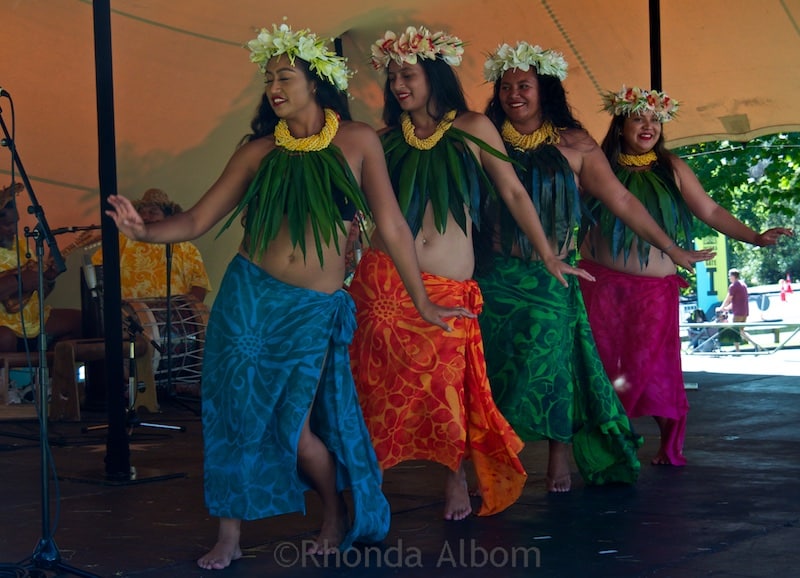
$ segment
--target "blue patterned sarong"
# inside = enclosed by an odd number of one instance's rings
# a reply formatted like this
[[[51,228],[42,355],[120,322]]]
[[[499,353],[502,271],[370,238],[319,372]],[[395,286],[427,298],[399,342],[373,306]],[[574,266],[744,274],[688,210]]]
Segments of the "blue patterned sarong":
[[[305,512],[305,492],[311,488],[297,469],[297,445],[303,424],[310,411],[310,427],[332,453],[336,464],[338,490],[351,488],[354,506],[352,527],[340,547],[345,550],[355,541],[371,542],[383,539],[388,531],[390,508],[381,490],[382,477],[360,409],[351,372],[348,349],[355,327],[355,306],[344,289],[328,294],[288,285],[276,279],[238,254],[228,267],[212,309],[205,344],[202,382],[205,498],[210,512],[214,516],[250,520],[292,512]]]

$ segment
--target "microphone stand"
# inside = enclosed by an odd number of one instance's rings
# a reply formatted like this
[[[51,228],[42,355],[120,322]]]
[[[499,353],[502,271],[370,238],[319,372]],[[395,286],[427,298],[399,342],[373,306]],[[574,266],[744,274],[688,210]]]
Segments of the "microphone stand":
[[[175,396],[175,391],[173,385],[173,376],[172,367],[173,363],[172,354],[172,337],[171,316],[172,312],[171,301],[171,280],[172,258],[172,243],[167,243],[165,248],[166,264],[166,315],[165,326],[167,333],[166,337],[167,357],[167,393],[171,396]]]
[[[173,359],[172,336],[173,333],[171,325],[172,309],[172,292],[171,277],[173,250],[172,242],[165,245],[166,270],[166,309],[165,320],[166,340],[167,378],[166,389],[167,393],[173,400],[177,401],[185,408],[197,415],[197,411],[191,408],[189,408],[187,404],[180,400],[173,384]]]
[[[50,516],[49,472],[51,468],[51,459],[48,442],[48,403],[49,381],[46,356],[47,346],[45,327],[44,284],[44,242],[48,243],[58,275],[66,270],[65,262],[44,215],[44,210],[37,200],[32,187],[2,116],[2,109],[0,109],[0,126],[5,137],[1,144],[8,147],[11,153],[13,163],[17,168],[27,191],[31,202],[28,212],[36,216],[37,224],[33,230],[25,227],[25,236],[34,238],[38,263],[39,319],[40,331],[38,340],[39,344],[38,388],[38,413],[40,429],[41,510],[41,537],[34,551],[26,561],[30,560],[30,568],[37,570],[53,570],[68,574],[90,578],[102,578],[96,575],[64,563],[54,539]]]

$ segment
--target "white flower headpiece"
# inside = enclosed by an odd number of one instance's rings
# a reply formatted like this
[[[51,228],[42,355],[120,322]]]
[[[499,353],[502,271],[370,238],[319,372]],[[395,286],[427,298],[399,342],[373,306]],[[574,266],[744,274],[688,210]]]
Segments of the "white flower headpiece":
[[[385,69],[392,60],[401,65],[405,63],[416,64],[419,59],[425,59],[434,60],[438,57],[451,66],[459,66],[462,60],[464,43],[457,37],[441,31],[432,33],[425,27],[418,27],[410,26],[398,37],[392,30],[387,30],[383,37],[374,42],[371,47],[371,59],[373,67],[377,70]]]
[[[275,56],[285,54],[293,66],[295,58],[300,58],[309,64],[309,68],[320,78],[326,80],[342,91],[346,91],[349,79],[354,75],[347,67],[345,58],[338,55],[327,48],[324,41],[306,29],[293,32],[290,26],[284,23],[279,26],[272,24],[272,30],[262,28],[255,39],[248,42],[247,46],[251,52],[250,61],[258,65],[263,74],[268,61]]]
[[[566,79],[568,64],[561,53],[551,50],[544,50],[540,46],[521,41],[513,47],[507,43],[500,45],[494,53],[490,54],[484,65],[484,78],[489,82],[494,82],[502,76],[505,71],[516,69],[527,71],[533,66],[538,75],[554,76],[562,81]]]
[[[659,122],[667,122],[675,118],[680,105],[678,101],[671,99],[666,93],[654,90],[646,90],[636,87],[627,88],[624,84],[619,92],[608,91],[602,95],[604,110],[615,116],[620,115],[629,116],[648,111],[653,113]]]

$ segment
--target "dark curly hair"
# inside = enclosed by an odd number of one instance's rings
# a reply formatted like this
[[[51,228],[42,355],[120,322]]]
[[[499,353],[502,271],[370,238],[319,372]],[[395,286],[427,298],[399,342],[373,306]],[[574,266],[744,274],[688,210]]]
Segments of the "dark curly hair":
[[[540,108],[542,112],[543,121],[550,121],[555,127],[581,129],[585,127],[575,118],[567,101],[566,92],[560,80],[556,76],[540,75],[532,69],[530,70],[537,82]],[[502,80],[502,76],[495,81],[493,88],[493,95],[484,112],[499,129],[506,119],[506,115],[502,108],[499,95]]]

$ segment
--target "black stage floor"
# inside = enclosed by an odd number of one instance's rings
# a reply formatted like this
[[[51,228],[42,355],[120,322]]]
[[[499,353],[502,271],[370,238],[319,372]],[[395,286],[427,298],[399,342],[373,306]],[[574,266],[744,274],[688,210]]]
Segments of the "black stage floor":
[[[639,482],[633,487],[585,488],[576,472],[571,494],[549,496],[543,489],[546,443],[529,443],[521,456],[530,476],[523,497],[507,511],[492,517],[453,522],[442,520],[442,467],[424,463],[404,464],[386,472],[384,488],[393,510],[391,531],[381,547],[359,548],[337,558],[304,557],[300,553],[317,528],[319,510],[315,495],[308,495],[309,517],[298,514],[243,524],[244,557],[223,572],[201,571],[194,561],[214,543],[217,525],[204,508],[202,491],[201,434],[197,400],[162,399],[162,414],[140,413],[143,420],[185,426],[185,432],[137,427],[130,440],[131,462],[139,474],[138,484],[104,484],[105,431],[82,432],[82,427],[103,421],[103,414],[84,414],[82,423],[52,423],[48,431],[59,482],[50,482],[52,538],[62,562],[79,570],[104,577],[193,577],[219,575],[237,578],[271,576],[340,576],[665,577],[797,577],[800,566],[800,459],[800,381],[799,377],[687,372],[685,381],[700,384],[688,393],[691,406],[685,452],[690,464],[683,469],[648,465],[657,447],[657,429],[651,419],[635,420],[636,429],[647,438],[640,455],[643,465]],[[40,454],[37,422],[3,420],[0,425],[0,576],[25,576],[4,566],[18,563],[34,552],[42,535]],[[29,575],[53,576],[52,572],[34,572]]]

